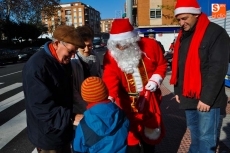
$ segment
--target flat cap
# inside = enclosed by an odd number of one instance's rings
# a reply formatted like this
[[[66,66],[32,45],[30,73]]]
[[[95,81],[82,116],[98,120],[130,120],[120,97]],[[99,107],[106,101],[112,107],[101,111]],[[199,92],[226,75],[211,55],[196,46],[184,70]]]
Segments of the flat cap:
[[[62,25],[58,26],[55,30],[53,34],[53,38],[58,40],[61,41],[72,44],[73,45],[77,47],[78,48],[85,48],[85,44],[83,40],[80,36],[79,34],[74,27],[65,25]]]

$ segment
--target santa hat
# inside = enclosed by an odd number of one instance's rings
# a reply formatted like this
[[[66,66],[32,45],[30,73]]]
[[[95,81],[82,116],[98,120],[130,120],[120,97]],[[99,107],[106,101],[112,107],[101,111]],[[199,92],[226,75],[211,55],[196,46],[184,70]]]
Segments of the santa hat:
[[[116,41],[123,40],[135,37],[137,37],[138,34],[137,33],[134,29],[132,25],[130,24],[129,19],[125,18],[126,19],[115,19],[113,20],[111,29],[110,34],[110,38],[108,39]]]
[[[195,14],[199,14],[201,13],[201,9],[197,1],[198,0],[177,0],[177,1],[174,12],[175,16],[177,16],[179,14],[188,13]]]
[[[84,101],[86,101],[88,103],[100,102],[104,101],[108,99],[108,92],[107,88],[102,80],[98,77],[88,77],[88,78],[84,80],[81,86],[81,95]]]

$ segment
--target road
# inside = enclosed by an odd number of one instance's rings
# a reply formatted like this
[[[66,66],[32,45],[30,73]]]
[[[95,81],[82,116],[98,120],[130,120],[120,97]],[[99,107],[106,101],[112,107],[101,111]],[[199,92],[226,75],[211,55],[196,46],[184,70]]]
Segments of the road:
[[[0,153],[30,153],[34,151],[34,147],[29,141],[27,137],[26,130],[26,120],[25,107],[24,96],[22,90],[22,69],[25,63],[20,63],[16,64],[11,64],[5,65],[0,67]]]
[[[103,65],[103,59],[105,52],[106,54],[107,48],[105,47],[101,48],[98,48],[94,50],[94,52],[99,58],[101,65]]]

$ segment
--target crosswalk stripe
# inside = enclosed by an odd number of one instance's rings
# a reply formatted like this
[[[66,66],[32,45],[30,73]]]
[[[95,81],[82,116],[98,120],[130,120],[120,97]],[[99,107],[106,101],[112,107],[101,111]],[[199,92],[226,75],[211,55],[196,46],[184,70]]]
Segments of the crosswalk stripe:
[[[1,76],[0,77],[0,78],[3,77],[11,75],[22,72],[23,71],[18,71],[16,72],[11,73]]]
[[[9,91],[17,88],[22,86],[22,83],[16,83],[11,85],[10,85],[6,87],[0,89],[0,95]]]
[[[36,148],[31,152],[34,153],[38,153]]]
[[[13,105],[23,99],[24,99],[24,94],[22,91],[17,94],[0,102],[0,112]]]
[[[26,128],[26,114],[25,110],[23,111],[13,118],[1,126],[0,127],[1,134],[0,135],[0,149],[1,149],[8,143],[18,134],[24,129]]]

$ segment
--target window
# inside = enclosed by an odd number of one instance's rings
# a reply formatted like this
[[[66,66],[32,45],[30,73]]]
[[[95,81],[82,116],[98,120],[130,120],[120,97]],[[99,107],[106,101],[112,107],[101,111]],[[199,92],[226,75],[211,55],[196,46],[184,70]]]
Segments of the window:
[[[150,18],[161,18],[161,9],[151,9],[150,12]]]
[[[69,17],[65,17],[67,23],[68,22],[71,20]]]
[[[71,22],[66,22],[66,25],[72,26],[72,22],[70,21]]]
[[[137,0],[133,0],[133,4],[136,5],[137,5]]]
[[[65,15],[71,15],[71,10],[65,10]]]

